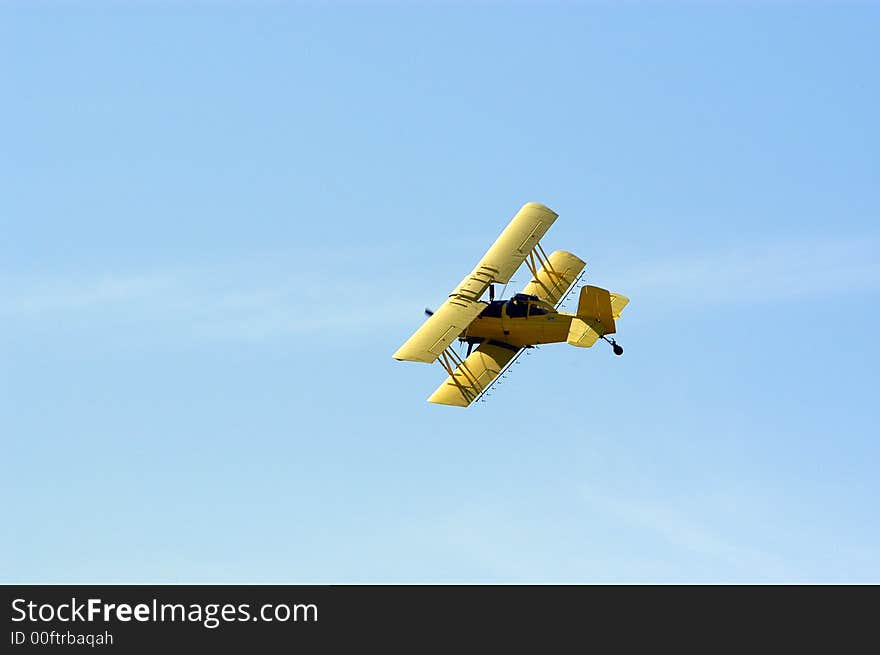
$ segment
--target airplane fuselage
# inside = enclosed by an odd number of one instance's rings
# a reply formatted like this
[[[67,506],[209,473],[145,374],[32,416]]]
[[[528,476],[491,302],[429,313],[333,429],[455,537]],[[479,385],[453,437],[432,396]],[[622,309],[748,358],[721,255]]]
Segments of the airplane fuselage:
[[[503,343],[519,348],[535,345],[562,342],[567,340],[573,315],[556,311],[552,306],[533,297],[519,294],[509,301],[494,301],[478,316],[460,336],[462,340],[475,342],[488,341]]]

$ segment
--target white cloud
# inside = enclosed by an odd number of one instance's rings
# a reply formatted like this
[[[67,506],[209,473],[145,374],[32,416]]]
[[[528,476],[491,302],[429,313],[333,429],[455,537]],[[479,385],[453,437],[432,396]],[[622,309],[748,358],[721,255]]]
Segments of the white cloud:
[[[0,316],[4,330],[29,330],[36,326],[62,330],[71,327],[93,331],[124,329],[128,334],[160,333],[186,337],[252,340],[285,335],[335,335],[350,330],[355,319],[359,330],[399,324],[410,315],[421,317],[419,306],[405,280],[394,279],[391,272],[379,274],[379,279],[352,281],[349,271],[338,269],[324,271],[300,257],[292,256],[287,260],[295,264],[286,266],[265,256],[219,265],[130,273],[111,273],[89,276],[0,276]]]
[[[334,253],[266,253],[240,260],[183,268],[99,274],[88,276],[0,276],[0,316],[4,330],[42,326],[64,327],[75,324],[93,331],[107,327],[157,331],[201,338],[257,340],[286,335],[336,335],[350,330],[355,319],[359,330],[394,326],[403,333],[421,321],[421,300],[436,304],[447,290],[435,288],[437,298],[421,298],[430,285],[423,276],[401,275],[385,266],[364,268],[363,262],[392,260],[384,253]],[[875,254],[880,248],[877,237],[858,239],[804,240],[690,254],[642,263],[621,262],[618,272],[611,274],[614,289],[632,297],[637,303],[661,302],[667,306],[708,307],[724,304],[763,304],[786,299],[809,297],[840,298],[844,294],[880,290],[880,262]]]
[[[651,538],[659,538],[676,548],[683,550],[686,555],[706,557],[724,565],[724,571],[742,571],[755,582],[766,581],[779,581],[792,577],[784,563],[775,557],[750,546],[739,544],[708,527],[691,513],[681,508],[653,500],[621,497],[585,488],[580,491],[584,500],[594,509],[630,527],[647,532]]]
[[[35,317],[46,315],[81,311],[96,307],[106,307],[121,303],[128,303],[167,291],[172,281],[163,276],[148,276],[103,275],[87,279],[54,278],[27,279],[17,278],[7,278],[0,280],[0,288],[5,299],[0,306],[0,316],[8,318]]]
[[[820,296],[827,298],[853,293],[877,290],[880,286],[880,259],[876,257],[880,244],[875,236],[861,239],[826,239],[796,240],[696,253],[684,253],[674,257],[643,263],[622,264],[620,273],[614,277],[614,289],[633,297],[651,298],[678,305],[759,304],[794,298]]]

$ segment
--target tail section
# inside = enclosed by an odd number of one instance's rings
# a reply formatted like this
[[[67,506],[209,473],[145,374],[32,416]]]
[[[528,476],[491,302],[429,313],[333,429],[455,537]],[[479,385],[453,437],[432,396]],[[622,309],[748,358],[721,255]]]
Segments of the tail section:
[[[592,286],[586,286],[581,289],[576,318],[572,319],[567,340],[569,344],[580,347],[590,347],[601,337],[616,332],[615,319],[619,318],[621,312],[630,299],[618,294],[612,294],[608,290]]]
[[[620,316],[624,308],[629,302],[629,298],[612,292],[613,293],[609,293],[612,307],[612,316],[616,321]]]

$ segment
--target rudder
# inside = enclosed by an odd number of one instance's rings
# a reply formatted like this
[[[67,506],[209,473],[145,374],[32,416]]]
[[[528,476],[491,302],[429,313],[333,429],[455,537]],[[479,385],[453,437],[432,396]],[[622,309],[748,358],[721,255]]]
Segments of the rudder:
[[[567,339],[567,343],[580,347],[590,347],[601,337],[605,335],[615,333],[616,329],[611,295],[608,290],[588,285],[581,289],[576,318],[572,319]]]

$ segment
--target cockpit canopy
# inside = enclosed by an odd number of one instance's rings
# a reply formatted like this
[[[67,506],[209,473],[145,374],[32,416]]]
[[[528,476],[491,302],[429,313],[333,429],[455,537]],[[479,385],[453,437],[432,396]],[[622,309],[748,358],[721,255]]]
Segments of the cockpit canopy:
[[[505,307],[506,307],[506,316],[510,318],[524,318],[529,316],[546,315],[549,311],[538,297],[533,295],[518,293],[508,300],[494,300],[481,312],[480,317],[497,318],[501,318]]]
[[[480,317],[501,318],[503,307],[507,301],[501,300],[495,300],[490,302],[488,306],[480,313]]]

